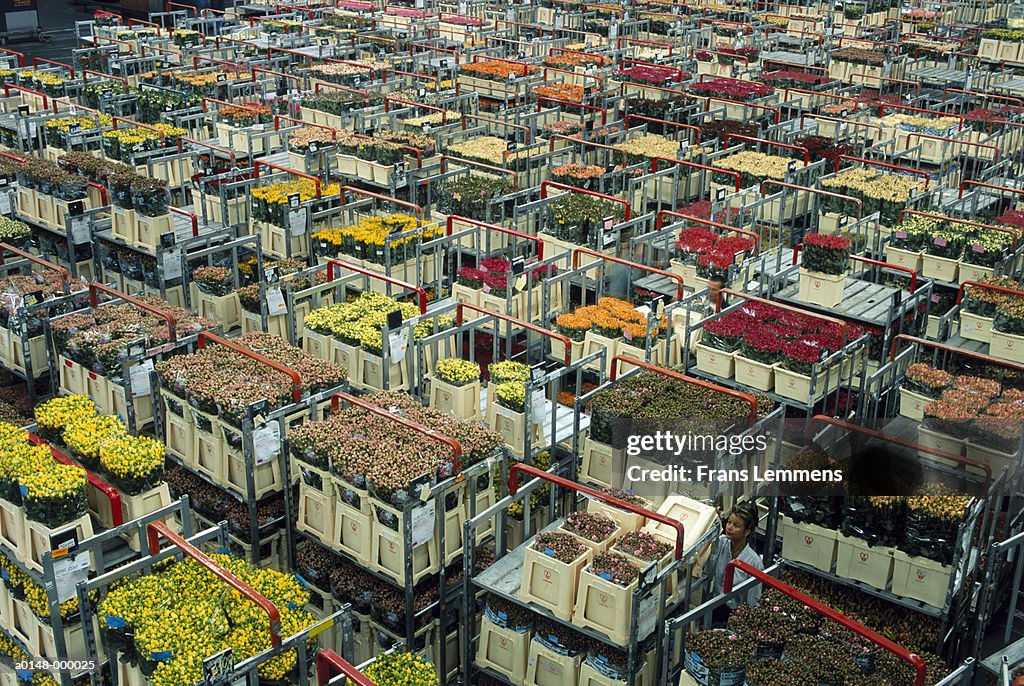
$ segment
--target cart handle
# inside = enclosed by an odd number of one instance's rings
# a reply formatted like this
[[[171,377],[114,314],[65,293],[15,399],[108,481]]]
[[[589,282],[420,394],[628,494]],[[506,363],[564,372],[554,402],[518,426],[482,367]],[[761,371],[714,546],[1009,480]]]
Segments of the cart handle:
[[[754,241],[754,254],[760,254],[760,236],[755,232],[734,227],[729,225],[684,214],[679,211],[667,210],[661,210],[657,213],[655,226],[656,230],[661,230],[664,223],[664,217],[666,215],[683,219],[690,222],[712,227],[746,236],[750,238]]]
[[[898,341],[903,340],[913,344],[925,345],[945,351],[976,359],[980,361],[1005,367],[1011,369],[1020,373],[1024,373],[1024,365],[1022,365],[981,353],[971,352],[939,343],[922,339],[905,334],[898,334],[893,340],[890,356],[890,361],[894,360],[896,356],[896,350]]]
[[[108,497],[112,512],[112,523],[115,528],[124,523],[120,492],[115,488],[92,472],[82,467],[33,433],[29,432],[28,437],[30,442],[36,445],[47,445],[50,449],[52,458],[57,462],[65,465],[78,466],[86,471],[88,483]]]
[[[383,281],[400,287],[406,290],[415,291],[418,295],[419,303],[419,307],[421,314],[425,314],[427,308],[426,299],[426,291],[422,287],[402,281],[383,273],[374,271],[355,265],[349,264],[337,259],[330,259],[327,263],[327,277],[329,282],[335,280],[335,266],[367,276],[379,279]]]
[[[75,79],[75,70],[73,66],[60,62],[33,56],[32,61],[32,66],[34,70],[38,71],[39,63],[49,64],[54,66],[58,66],[68,70],[72,79]]]
[[[727,565],[724,583],[724,593],[729,594],[733,589],[735,572],[738,570],[752,577],[813,609],[818,613],[856,633],[908,663],[916,670],[915,686],[925,686],[926,674],[926,666],[922,658],[838,612],[829,608],[811,597],[789,586],[760,570],[740,560],[732,560]]]
[[[944,459],[980,469],[986,474],[986,485],[985,492],[988,492],[991,481],[991,466],[987,463],[951,453],[927,446],[918,444],[875,430],[849,423],[839,419],[822,415],[815,415],[811,421],[819,421],[842,428],[859,432],[871,437],[878,438],[887,442],[935,455]]]
[[[694,144],[699,145],[701,141],[701,128],[693,125],[676,122],[635,114],[627,114],[625,120],[625,126],[628,130],[630,120],[634,119],[645,122],[659,123],[663,125],[668,125],[687,130],[692,130],[695,134],[695,139]]]
[[[526,240],[537,243],[538,259],[543,260],[543,242],[540,238],[513,230],[508,228],[483,222],[458,215],[448,215],[446,222],[446,235],[450,236],[453,232],[454,223],[457,221],[469,224],[477,227],[495,231]]]
[[[1007,192],[1011,192],[1020,195],[1024,195],[1024,189],[1010,188],[968,179],[961,182],[959,189],[958,197],[962,199],[964,190],[966,186],[974,186]]]
[[[288,168],[283,166],[268,162],[262,159],[256,159],[253,164],[253,169],[254,179],[259,179],[259,169],[261,165],[269,168],[278,170],[293,175],[313,181],[316,189],[317,199],[322,198],[322,189],[320,179],[314,176]]]
[[[285,374],[292,379],[292,395],[295,402],[301,401],[302,387],[300,375],[295,371],[278,362],[215,334],[205,331],[198,333],[197,349],[203,349],[207,341],[217,343]]]
[[[166,321],[168,325],[170,342],[176,342],[176,320],[174,316],[167,312],[100,283],[89,283],[89,297],[91,306],[96,308],[99,304],[99,292],[105,293],[115,298],[119,298],[139,309],[143,311],[148,312]]]
[[[623,510],[672,527],[676,531],[675,552],[675,560],[682,558],[685,541],[685,530],[682,522],[662,514],[651,511],[607,494],[579,484],[563,477],[555,475],[528,464],[517,462],[510,467],[509,476],[509,494],[514,495],[518,492],[520,472],[548,481],[557,486],[565,488],[602,501]]]
[[[372,413],[393,421],[402,426],[436,441],[446,444],[452,449],[454,461],[454,474],[460,474],[463,451],[459,442],[455,439],[426,426],[397,415],[384,408],[375,405],[344,392],[337,392],[331,396],[331,414],[336,413],[339,409],[341,400],[357,406]]]
[[[681,373],[654,365],[650,363],[622,355],[617,355],[612,358],[609,378],[613,382],[618,376],[618,362],[620,361],[685,382],[689,384],[716,391],[749,403],[751,407],[749,416],[751,427],[756,423],[757,415],[758,401],[753,395],[725,387],[705,380],[687,376]],[[723,293],[731,291],[723,290]]]
[[[50,101],[46,94],[20,86],[12,84],[4,84],[4,89],[5,97],[10,97],[10,90],[12,89],[41,97],[44,110],[49,108],[48,102]]]
[[[196,214],[180,208],[172,206],[168,206],[168,210],[172,213],[181,215],[190,218],[192,229],[193,238],[198,236],[198,219]]]
[[[491,172],[511,176],[513,180],[513,190],[519,190],[519,172],[471,160],[467,160],[442,154],[439,161],[441,174],[445,173],[447,169],[447,163],[449,160],[460,164],[485,169]]]
[[[628,260],[616,256],[606,255],[590,248],[581,246],[573,249],[573,255],[572,266],[573,270],[578,269],[580,255],[583,254],[607,261],[630,266],[628,267],[641,269],[654,274],[666,277],[678,282],[677,289],[676,301],[683,300],[684,283],[683,279],[680,275],[664,270],[632,262]]]
[[[986,149],[995,150],[993,164],[998,163],[1000,156],[1000,148],[994,145],[979,143],[970,141],[937,136],[915,132],[908,133],[904,150],[909,150],[911,146],[911,138],[917,138],[944,141]]]
[[[571,363],[571,343],[567,337],[539,326],[535,324],[521,320],[506,314],[491,311],[470,303],[459,301],[456,310],[456,325],[461,326],[464,321],[464,308],[486,315],[495,317],[501,320],[507,321],[514,325],[562,342],[565,347],[564,363],[567,368]]]
[[[916,289],[917,275],[916,271],[909,268],[880,261],[860,256],[855,256],[851,255],[850,259],[856,261],[892,269],[898,271],[909,273],[911,276],[910,289],[912,293]],[[798,256],[804,245],[801,241],[794,247],[793,256],[791,264],[796,265],[798,260]]]
[[[6,243],[0,243],[0,265],[4,265],[4,250],[8,251],[39,265],[44,268],[56,272],[61,276],[65,294],[69,293],[69,275],[67,270],[59,266],[53,264],[27,252]]]
[[[846,155],[841,155],[836,158],[834,171],[838,173],[842,160],[849,160],[853,162],[859,162],[868,165],[877,166],[900,171],[907,172],[913,175],[925,176],[925,190],[927,190],[931,179],[931,173],[915,169],[873,160]]]
[[[809,164],[809,151],[807,147],[755,138],[743,135],[729,133],[724,136],[723,146],[728,147],[730,140],[734,139],[763,144],[770,146],[775,146],[798,151],[802,151],[804,155],[804,162],[805,166]]]
[[[268,615],[270,625],[271,645],[281,646],[281,626],[280,613],[275,605],[244,582],[216,563],[202,551],[174,532],[163,521],[155,521],[147,524],[147,534],[149,553],[152,557],[160,551],[160,538],[162,537],[181,551],[242,595],[255,603]]]
[[[318,686],[327,686],[331,678],[331,669],[333,668],[345,676],[348,682],[357,686],[376,686],[374,682],[360,672],[352,665],[330,648],[323,648],[317,654],[316,659],[317,681]]]
[[[631,202],[605,194],[585,189],[578,188],[565,184],[548,180],[544,180],[541,185],[541,199],[547,199],[547,187],[559,188],[568,192],[576,192],[586,194],[620,204],[625,205],[625,212],[624,221],[629,221],[631,218]]]
[[[785,182],[769,179],[767,179],[761,183],[761,194],[762,198],[767,195],[766,189],[769,184],[808,192],[810,193],[824,195],[854,202],[857,208],[856,220],[861,219],[863,208],[863,201],[860,199],[833,192],[818,189],[808,188]]]

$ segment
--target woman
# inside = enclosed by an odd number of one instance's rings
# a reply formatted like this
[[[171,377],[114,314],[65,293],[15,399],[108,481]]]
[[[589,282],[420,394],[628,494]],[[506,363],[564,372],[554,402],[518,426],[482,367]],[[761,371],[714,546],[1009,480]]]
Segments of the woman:
[[[763,570],[763,564],[760,557],[750,544],[750,540],[757,527],[759,515],[756,505],[750,499],[735,504],[724,524],[724,534],[718,538],[712,557],[714,573],[714,588],[716,593],[723,594],[727,564],[734,560],[739,560],[759,570]],[[743,602],[756,603],[761,594],[761,584],[756,584],[743,595],[732,598],[712,612],[713,624],[724,626],[731,612]],[[734,587],[749,577],[738,570],[734,574]]]

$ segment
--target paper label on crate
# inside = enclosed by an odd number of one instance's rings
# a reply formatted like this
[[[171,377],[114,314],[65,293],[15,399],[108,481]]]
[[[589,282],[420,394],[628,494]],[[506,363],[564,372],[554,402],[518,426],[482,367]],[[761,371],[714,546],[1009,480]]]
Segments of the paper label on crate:
[[[175,279],[181,278],[182,274],[182,261],[181,257],[182,253],[180,248],[163,251],[163,267],[165,280],[169,281]]]
[[[406,326],[398,331],[389,332],[390,355],[392,362],[396,362],[405,358],[409,340],[409,330]]]
[[[287,314],[287,306],[280,287],[272,287],[267,290],[267,299],[268,315],[272,317]]]
[[[638,616],[638,637],[644,639],[654,631],[658,615],[658,602],[660,594],[655,593],[647,596],[641,601]]]
[[[75,244],[82,244],[90,242],[91,238],[90,228],[88,218],[84,216],[71,217],[71,225],[72,239]]]
[[[985,249],[983,245],[979,244],[973,244],[972,247],[973,252],[980,253],[984,253]]]
[[[413,509],[411,514],[412,530],[412,544],[414,548],[429,542],[434,537],[436,522],[436,501],[432,501]]]
[[[254,460],[256,465],[262,465],[274,459],[280,450],[280,429],[277,422],[270,422],[265,426],[253,432],[253,438]]]
[[[62,604],[72,598],[76,597],[76,587],[79,582],[87,580],[90,566],[90,555],[86,550],[73,555],[64,557],[53,561],[55,579],[58,597],[58,602]]]
[[[10,215],[12,210],[10,195],[10,193],[6,191],[0,192],[0,214],[5,215]]]
[[[945,247],[948,245],[948,241],[946,239],[940,238],[935,238],[934,241],[934,245],[941,247]]]
[[[151,386],[151,373],[155,366],[150,358],[138,364],[132,366],[130,372],[130,380],[133,398],[150,395],[152,391]]]
[[[294,210],[289,210],[288,215],[289,231],[291,236],[300,236],[304,234],[306,230],[306,214],[307,208],[300,207]]]

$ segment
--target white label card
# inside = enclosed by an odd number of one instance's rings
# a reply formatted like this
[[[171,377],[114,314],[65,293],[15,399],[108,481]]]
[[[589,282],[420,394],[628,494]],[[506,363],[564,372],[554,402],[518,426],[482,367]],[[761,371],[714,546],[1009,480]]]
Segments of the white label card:
[[[91,238],[90,227],[88,219],[86,216],[71,217],[71,223],[72,241],[76,244],[82,244],[90,242]]]
[[[268,315],[272,317],[282,315],[287,313],[287,306],[281,289],[277,287],[270,287],[267,291],[267,297]]]
[[[299,209],[289,211],[288,216],[290,234],[293,236],[300,236],[306,232],[306,214],[307,208],[297,208]]]
[[[163,252],[163,260],[164,276],[166,280],[171,280],[181,278],[182,274],[182,267],[181,250],[179,247]]]
[[[76,554],[57,559],[53,561],[56,586],[58,598],[58,602],[62,604],[76,596],[76,587],[79,582],[87,580],[90,566],[90,554],[86,551],[81,551]]]
[[[11,199],[10,192],[4,191],[0,193],[0,214],[5,215],[10,215],[12,210]]]
[[[415,508],[411,514],[412,529],[411,533],[412,537],[412,544],[414,548],[424,544],[431,540],[434,536],[436,523],[436,500],[433,500],[423,505]]]
[[[266,463],[275,458],[280,449],[280,429],[277,421],[271,421],[265,426],[253,432],[253,437],[254,459],[256,465],[261,465]]]
[[[405,358],[409,340],[409,330],[407,327],[397,331],[389,333],[390,357],[393,364]]]
[[[544,388],[532,390],[531,399],[531,406],[534,416],[541,411],[542,411],[545,405],[545,398]]]
[[[147,396],[151,394],[151,373],[154,368],[153,360],[147,359],[138,364],[132,366],[130,370],[130,378],[132,393],[133,397]]]
[[[641,640],[649,635],[654,631],[657,620],[659,593],[653,592],[641,600],[638,617],[638,636]]]

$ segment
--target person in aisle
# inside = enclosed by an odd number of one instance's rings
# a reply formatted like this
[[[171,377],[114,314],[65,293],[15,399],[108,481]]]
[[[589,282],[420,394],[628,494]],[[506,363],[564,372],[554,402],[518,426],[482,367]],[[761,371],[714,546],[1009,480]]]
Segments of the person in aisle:
[[[711,556],[714,571],[713,590],[716,595],[723,593],[727,564],[734,560],[739,560],[759,570],[763,570],[763,564],[760,556],[750,544],[750,540],[757,527],[759,516],[757,508],[753,501],[746,500],[736,503],[723,523],[724,532],[717,540]],[[758,583],[743,595],[731,599],[713,611],[712,619],[715,626],[724,626],[732,612],[743,602],[756,604],[761,594],[761,587]],[[736,571],[733,585],[737,585],[748,578],[746,574]]]
[[[713,275],[707,280],[709,292],[707,299],[706,309],[707,315],[713,315],[726,307],[728,303],[721,292],[726,286],[725,279],[719,275]]]

